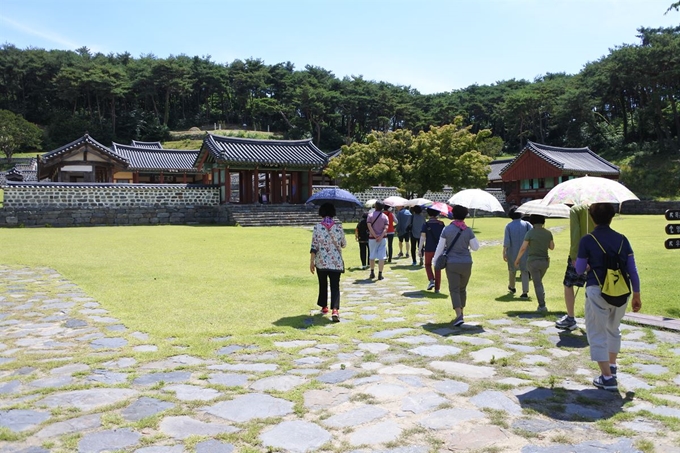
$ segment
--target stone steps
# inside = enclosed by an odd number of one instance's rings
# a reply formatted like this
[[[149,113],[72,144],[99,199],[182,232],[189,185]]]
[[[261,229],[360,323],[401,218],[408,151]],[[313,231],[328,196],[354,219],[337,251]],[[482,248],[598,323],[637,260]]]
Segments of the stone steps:
[[[310,227],[319,221],[318,212],[316,207],[308,207],[304,205],[232,205],[230,209],[236,224],[244,227],[257,226],[305,226]]]

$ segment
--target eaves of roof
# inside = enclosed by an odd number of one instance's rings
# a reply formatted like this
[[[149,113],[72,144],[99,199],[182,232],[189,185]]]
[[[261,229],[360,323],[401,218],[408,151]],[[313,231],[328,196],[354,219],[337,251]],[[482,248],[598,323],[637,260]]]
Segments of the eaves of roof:
[[[322,168],[328,163],[328,155],[316,147],[310,139],[304,140],[262,140],[220,136],[208,134],[204,140],[200,153],[208,152],[215,161],[223,164],[232,165],[244,164],[249,165],[259,165],[265,167],[283,167]]]
[[[164,171],[175,172],[179,171],[186,172],[198,172],[194,165],[199,152],[198,150],[181,150],[150,148],[146,148],[112,143],[112,151],[129,162],[128,170],[135,171]]]
[[[70,143],[42,155],[41,160],[43,165],[49,164],[50,161],[65,155],[74,150],[84,145],[88,145],[105,155],[120,162],[125,165],[127,165],[128,161],[113,152],[112,150],[98,142],[87,134],[84,135],[84,136]]]

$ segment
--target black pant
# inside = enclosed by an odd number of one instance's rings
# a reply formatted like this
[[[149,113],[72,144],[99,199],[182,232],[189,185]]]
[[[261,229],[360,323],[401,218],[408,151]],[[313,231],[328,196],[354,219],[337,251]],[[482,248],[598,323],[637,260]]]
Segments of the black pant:
[[[393,241],[395,234],[393,233],[389,233],[386,235],[387,241],[388,251],[387,256],[388,254],[388,261],[391,262],[393,254]]]
[[[340,298],[339,281],[340,283],[340,272],[336,271],[322,270],[317,268],[316,271],[319,283],[319,292],[317,304],[318,306],[323,307],[328,306],[328,281],[330,281],[331,303],[331,310],[335,309],[339,310]]]
[[[411,256],[414,263],[418,260],[418,253],[417,255],[419,244],[420,238],[411,237]]]
[[[361,259],[362,266],[367,266],[368,264],[368,250],[369,252],[368,242],[359,242],[360,259]]]

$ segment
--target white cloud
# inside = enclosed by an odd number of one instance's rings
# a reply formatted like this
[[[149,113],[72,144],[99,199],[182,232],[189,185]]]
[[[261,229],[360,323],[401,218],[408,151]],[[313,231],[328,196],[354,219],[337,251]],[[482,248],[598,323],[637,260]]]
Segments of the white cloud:
[[[0,15],[0,20],[8,24],[15,29],[24,33],[41,38],[64,47],[74,50],[81,46],[57,34],[44,30],[36,30],[24,24],[15,21],[9,18]]]

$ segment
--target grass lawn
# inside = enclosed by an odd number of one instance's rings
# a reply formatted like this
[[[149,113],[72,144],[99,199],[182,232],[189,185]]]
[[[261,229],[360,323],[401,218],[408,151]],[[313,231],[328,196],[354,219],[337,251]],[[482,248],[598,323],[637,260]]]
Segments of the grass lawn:
[[[283,227],[257,228],[194,226],[43,228],[0,229],[1,263],[10,266],[40,266],[53,268],[82,288],[131,329],[150,333],[155,340],[172,345],[187,345],[191,354],[212,354],[211,338],[233,335],[246,342],[263,342],[262,333],[277,332],[276,340],[295,335],[295,327],[303,327],[304,320],[315,307],[317,284],[308,267],[311,229]],[[626,216],[614,218],[613,227],[629,237],[635,251],[642,282],[643,313],[676,317],[680,315],[677,305],[680,292],[673,275],[678,252],[665,250],[663,246],[665,222],[661,216]],[[476,235],[485,246],[473,254],[473,273],[468,295],[468,314],[480,313],[493,317],[535,310],[535,300],[521,302],[507,296],[507,269],[501,257],[503,231],[508,218],[477,218],[474,224]],[[552,264],[545,278],[548,305],[553,319],[564,311],[562,283],[569,241],[566,219],[548,219],[545,227],[554,228],[556,250],[551,253]],[[367,277],[367,271],[358,270],[360,262],[352,224],[345,224],[348,243],[345,259],[348,270],[344,277]],[[427,283],[424,270],[411,268],[409,260],[397,260],[391,265],[394,272],[404,273],[416,288],[424,288]],[[449,297],[428,292],[425,296],[432,299],[437,322],[449,322],[453,316]],[[362,338],[352,323],[341,323],[334,332]],[[577,297],[577,315],[583,315],[584,294],[582,290]],[[448,293],[444,276],[443,293]]]

